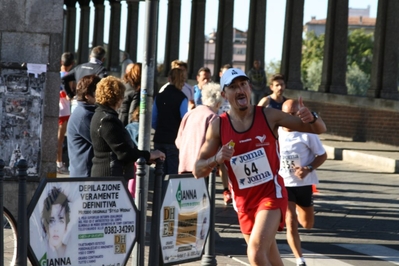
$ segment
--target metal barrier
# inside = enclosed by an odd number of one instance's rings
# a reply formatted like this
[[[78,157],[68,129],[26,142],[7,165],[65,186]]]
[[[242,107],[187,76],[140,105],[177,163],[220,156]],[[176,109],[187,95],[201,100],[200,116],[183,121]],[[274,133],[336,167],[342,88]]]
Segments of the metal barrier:
[[[0,209],[3,210],[3,188],[4,170],[5,164],[3,160],[1,158],[0,160]],[[0,231],[0,237],[1,241],[0,246],[0,262],[3,263],[4,261],[4,240],[3,242],[4,236],[4,227],[3,225]]]
[[[158,232],[160,227],[160,211],[162,204],[162,186],[163,182],[162,178],[163,174],[163,161],[157,159],[155,171],[154,189],[153,204],[152,209],[151,232]],[[159,232],[156,238],[151,238],[149,254],[149,266],[156,266],[160,265],[159,262],[159,255],[160,247]]]
[[[212,229],[212,230],[209,231],[209,235],[205,245],[205,249],[204,254],[202,257],[201,265],[206,266],[216,266],[217,262],[215,252],[215,230],[213,230],[215,221],[215,200],[216,172],[216,168],[214,168],[209,176],[208,192],[210,197],[210,225]]]
[[[17,250],[17,258],[16,265],[21,266],[27,266],[27,256],[28,234],[29,234],[27,224],[27,218],[26,187],[27,171],[28,165],[26,159],[20,159],[17,164],[18,175],[19,179],[18,205],[18,216],[17,229],[18,233]]]
[[[145,197],[144,192],[144,179],[146,175],[146,170],[145,172],[146,164],[146,160],[140,157],[137,161],[136,182],[137,186],[136,193],[136,204],[138,211],[139,222],[138,223],[138,232],[136,246],[134,250],[136,257],[136,261],[133,261],[133,265],[144,265],[145,243],[145,232],[144,228],[146,221],[146,205],[144,201]]]

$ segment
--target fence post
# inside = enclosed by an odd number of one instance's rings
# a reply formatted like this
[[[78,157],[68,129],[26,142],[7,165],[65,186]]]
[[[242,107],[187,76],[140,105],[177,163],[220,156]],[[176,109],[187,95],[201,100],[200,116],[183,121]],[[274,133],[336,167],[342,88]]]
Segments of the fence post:
[[[163,177],[162,179],[163,173],[163,161],[158,159],[156,162],[155,173],[153,201],[152,211],[151,228],[151,232],[153,236],[150,241],[149,260],[149,266],[155,266],[164,265],[159,263],[160,253],[159,254],[160,248],[160,236],[159,232],[160,228],[160,211],[162,204],[162,191]]]
[[[215,235],[214,231],[215,217],[215,186],[216,172],[216,168],[214,168],[211,173],[209,177],[208,191],[210,199],[210,228],[207,240],[205,246],[204,255],[202,256],[201,265],[206,266],[216,266],[217,262],[215,252]]]
[[[0,160],[0,209],[3,210],[3,189],[4,171],[5,164],[4,162],[1,158]],[[1,239],[4,239],[4,226],[2,226],[2,227],[0,230],[0,263],[3,264],[4,260],[4,241]]]
[[[17,233],[18,233],[17,240],[18,238],[17,245],[17,256],[16,265],[21,266],[27,266],[27,241],[28,237],[27,218],[26,189],[27,169],[28,167],[26,159],[20,159],[17,164],[18,175],[19,179],[18,205],[18,210]]]
[[[145,233],[146,213],[145,190],[144,185],[146,173],[146,162],[144,158],[140,158],[137,160],[136,183],[136,194],[135,198],[136,206],[138,210],[138,232],[136,244],[132,253],[136,256],[136,260],[133,260],[133,265],[138,266],[144,265],[145,243]]]

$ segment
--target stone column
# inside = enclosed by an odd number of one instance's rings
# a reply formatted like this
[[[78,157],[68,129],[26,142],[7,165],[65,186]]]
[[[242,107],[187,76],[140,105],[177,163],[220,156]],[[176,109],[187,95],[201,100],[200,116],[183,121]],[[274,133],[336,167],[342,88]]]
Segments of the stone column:
[[[63,47],[63,51],[66,51],[75,53],[76,28],[76,4],[77,0],[64,0],[64,4],[65,4],[67,8],[66,15],[64,36]]]
[[[378,11],[374,37],[373,61],[371,73],[371,86],[368,92],[368,96],[378,98],[399,100],[398,87],[398,62],[399,30],[399,18],[397,15],[399,11],[399,2],[394,0],[384,0],[382,1],[378,1]]]
[[[233,49],[233,28],[234,6],[234,0],[219,0],[218,19],[218,24],[216,37],[215,58],[214,62],[213,79],[216,83],[220,80],[219,75],[219,70],[223,65],[228,63],[232,65]]]
[[[196,79],[196,75],[198,70],[203,66],[204,62],[204,53],[205,39],[204,35],[205,21],[205,12],[206,0],[192,0],[191,20],[190,29],[190,37],[188,57],[188,79]]]
[[[179,58],[179,52],[180,30],[181,4],[181,0],[168,0],[168,11],[166,27],[166,31],[165,52],[164,57],[163,76],[167,77],[171,67],[170,63],[174,60]]]
[[[252,68],[254,60],[257,59],[261,60],[261,64],[264,65],[265,61],[265,34],[266,22],[267,0],[250,0],[250,10],[248,26],[247,44],[245,65],[246,73]]]
[[[94,15],[94,21],[93,34],[92,47],[99,46],[103,46],[104,44],[104,27],[105,11],[104,0],[92,0],[95,8]]]
[[[80,23],[79,38],[78,43],[78,52],[77,63],[80,64],[88,61],[89,59],[89,38],[90,16],[90,8],[89,6],[90,0],[78,0],[80,7],[81,10]]]
[[[106,65],[110,72],[120,72],[120,51],[119,47],[120,43],[120,36],[121,14],[121,6],[120,1],[116,0],[109,0],[111,8],[110,24],[109,31],[109,37],[107,53],[107,60]]]
[[[303,85],[301,79],[301,68],[302,46],[303,20],[304,0],[287,0],[286,5],[285,24],[283,46],[282,58],[281,63],[281,72],[285,77],[286,84],[287,88],[292,89],[303,90]]]
[[[348,19],[348,0],[334,1],[336,0],[329,0],[328,5],[328,11],[326,25],[326,29],[323,61],[321,85],[319,87],[319,92],[328,92],[336,94],[347,94],[346,78],[347,62]]]
[[[125,51],[130,54],[130,58],[133,62],[137,62],[138,37],[138,30],[139,8],[139,2],[135,2],[127,1],[127,21],[126,36]]]

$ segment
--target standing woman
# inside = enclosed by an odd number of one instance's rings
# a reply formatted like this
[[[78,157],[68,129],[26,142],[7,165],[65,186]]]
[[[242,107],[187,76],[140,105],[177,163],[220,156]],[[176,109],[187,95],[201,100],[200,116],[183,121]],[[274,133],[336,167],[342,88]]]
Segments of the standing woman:
[[[134,111],[136,107],[140,105],[140,97],[141,79],[141,75],[142,63],[134,63],[131,68],[129,72],[124,76],[123,80],[125,83],[126,90],[124,94],[124,98],[121,106],[118,111],[119,115],[119,118],[125,126],[129,123],[132,123],[131,118]]]
[[[185,74],[183,70],[178,68],[175,68],[170,70],[168,78],[169,84],[164,90],[164,91],[158,94],[153,105],[152,116],[152,126],[155,130],[154,139],[154,147],[165,153],[167,157],[164,164],[164,174],[178,174],[179,156],[179,152],[175,144],[175,141],[181,121],[188,109],[188,100],[184,93],[181,91],[185,82]]]
[[[151,152],[138,150],[124,126],[122,122],[118,119],[117,111],[120,107],[124,98],[125,86],[121,80],[112,76],[104,78],[97,84],[96,95],[96,103],[97,107],[92,119],[90,129],[90,133],[93,145],[94,154],[93,163],[91,174],[92,177],[117,176],[124,176],[126,180],[134,177],[134,163],[138,158],[142,157],[148,162],[152,162],[157,159],[165,160],[165,154],[157,150]]]

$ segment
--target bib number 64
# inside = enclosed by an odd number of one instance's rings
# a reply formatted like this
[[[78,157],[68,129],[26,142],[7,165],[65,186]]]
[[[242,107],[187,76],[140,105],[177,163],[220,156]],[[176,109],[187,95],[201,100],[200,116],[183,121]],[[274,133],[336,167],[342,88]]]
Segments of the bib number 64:
[[[258,168],[257,168],[255,163],[253,162],[250,167],[249,169],[247,165],[248,164],[244,164],[244,169],[245,173],[247,176],[251,176],[253,172],[254,173],[258,174]]]

